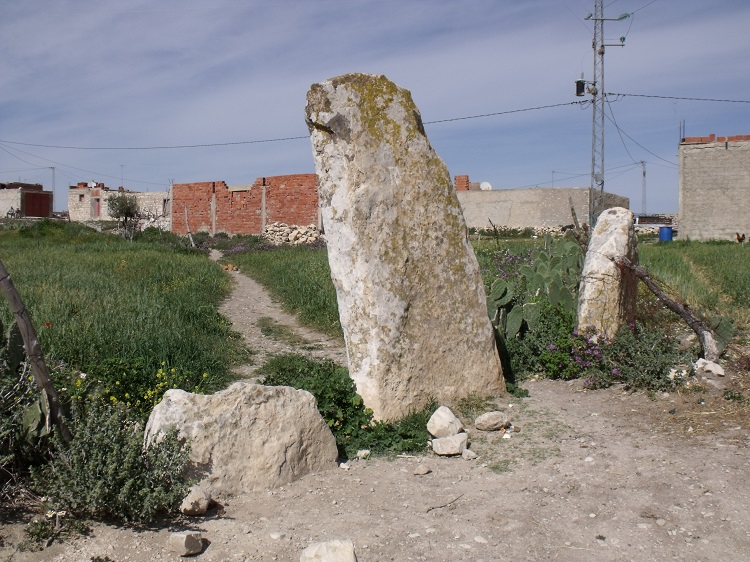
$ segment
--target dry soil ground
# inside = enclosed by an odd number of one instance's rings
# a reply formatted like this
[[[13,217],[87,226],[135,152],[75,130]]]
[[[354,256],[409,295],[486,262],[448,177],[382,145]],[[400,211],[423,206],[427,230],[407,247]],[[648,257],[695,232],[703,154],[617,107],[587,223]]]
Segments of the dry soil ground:
[[[98,556],[118,562],[180,559],[166,549],[171,530],[200,530],[206,546],[197,561],[299,560],[300,552],[312,542],[335,539],[352,539],[360,562],[392,560],[464,561],[583,560],[682,560],[733,561],[750,559],[750,483],[747,476],[748,436],[746,406],[725,400],[721,391],[652,397],[615,388],[603,391],[584,391],[578,382],[528,381],[529,399],[498,399],[498,406],[512,411],[518,431],[508,439],[467,428],[478,459],[440,458],[427,454],[409,458],[354,460],[344,467],[305,477],[283,488],[227,499],[205,517],[187,518],[169,527],[141,530],[95,524],[90,536],[54,543],[42,552],[14,552],[23,528],[19,523],[1,528],[0,561],[89,561]],[[235,272],[235,291],[223,310],[255,349],[265,354],[303,347],[316,356],[329,355],[341,361],[343,351],[337,342],[303,329],[275,305],[258,285]],[[731,384],[740,391],[748,373],[729,373],[737,375]],[[413,474],[419,463],[432,470],[423,476]]]

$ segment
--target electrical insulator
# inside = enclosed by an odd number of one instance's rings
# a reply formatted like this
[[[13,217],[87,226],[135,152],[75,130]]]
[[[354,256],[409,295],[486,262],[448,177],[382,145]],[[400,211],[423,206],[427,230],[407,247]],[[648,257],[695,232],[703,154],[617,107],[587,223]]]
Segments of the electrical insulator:
[[[581,79],[575,81],[576,87],[576,96],[580,97],[585,95],[585,80]]]

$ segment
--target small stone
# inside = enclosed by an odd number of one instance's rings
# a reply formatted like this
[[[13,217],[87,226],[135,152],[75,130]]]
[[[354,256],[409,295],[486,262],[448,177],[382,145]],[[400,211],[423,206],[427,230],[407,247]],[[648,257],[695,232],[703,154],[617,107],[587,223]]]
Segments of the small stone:
[[[190,556],[201,552],[203,547],[202,537],[200,532],[175,532],[170,534],[168,542],[169,550],[181,556]]]
[[[428,534],[432,534],[436,533],[436,529],[431,527],[427,528],[426,527],[425,532]]]
[[[419,538],[421,536],[420,534],[415,532],[416,533],[411,533],[407,536],[410,538]]]
[[[432,440],[432,448],[435,453],[442,456],[451,456],[461,454],[468,445],[468,435],[465,433],[459,433],[459,434],[452,436],[435,439]]]
[[[357,559],[353,542],[349,540],[334,540],[330,541],[315,543],[306,548],[302,553],[300,557],[300,562],[357,562]]]
[[[483,431],[497,431],[501,429],[506,429],[511,426],[511,417],[500,411],[491,411],[476,417],[475,424],[476,429]]]
[[[183,501],[180,507],[180,512],[185,515],[195,516],[205,514],[207,511],[211,501],[211,493],[198,485],[194,485],[189,490],[188,494]]]
[[[348,470],[351,468],[349,464],[345,462],[339,465],[340,468],[344,470]]]
[[[660,526],[661,527],[665,526],[667,522],[664,519],[660,518],[656,520],[656,525]]]
[[[362,449],[364,450],[359,450],[356,455],[358,459],[365,460],[363,459],[368,459],[371,455],[371,451],[368,449]]]
[[[442,438],[457,435],[462,429],[462,425],[460,421],[448,407],[444,406],[440,406],[432,415],[427,424],[427,430],[434,438]]]
[[[414,475],[418,475],[419,476],[428,474],[432,472],[432,471],[428,466],[421,464],[417,465],[417,466],[414,471]]]
[[[269,534],[270,538],[274,540],[281,540],[285,538],[285,534],[282,532],[274,531]]]
[[[593,462],[594,460],[594,458],[590,456],[589,456],[584,459],[584,462]]]
[[[511,438],[511,434],[506,432],[502,436],[503,439],[509,439]]]
[[[474,460],[478,458],[478,455],[473,451],[469,449],[464,449],[461,454],[462,454],[462,458],[465,460]]]
[[[489,542],[483,537],[478,535],[474,537],[474,541],[480,544],[486,544]]]

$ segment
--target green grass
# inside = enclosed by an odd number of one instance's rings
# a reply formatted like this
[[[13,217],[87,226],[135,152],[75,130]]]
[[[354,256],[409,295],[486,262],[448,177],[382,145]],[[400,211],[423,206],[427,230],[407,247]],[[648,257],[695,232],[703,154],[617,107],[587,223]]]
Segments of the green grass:
[[[218,311],[218,306],[230,289],[230,278],[201,253],[146,243],[128,242],[118,237],[100,234],[80,225],[45,221],[21,230],[0,232],[0,255],[30,313],[46,355],[86,372],[106,364],[135,365],[144,373],[155,374],[162,366],[193,374],[201,385],[204,390],[223,386],[230,378],[229,367],[243,356],[241,341]],[[4,301],[0,306],[0,313],[6,325],[12,316]]]
[[[671,243],[644,244],[639,247],[640,261],[658,281],[664,283],[671,292],[695,309],[705,314],[723,315],[732,317],[740,329],[746,330],[750,328],[750,246],[724,242],[698,242],[676,241]]]

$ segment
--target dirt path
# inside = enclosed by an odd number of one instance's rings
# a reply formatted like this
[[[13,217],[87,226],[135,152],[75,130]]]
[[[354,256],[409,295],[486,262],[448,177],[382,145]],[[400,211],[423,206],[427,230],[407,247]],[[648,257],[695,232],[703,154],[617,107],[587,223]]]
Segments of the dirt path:
[[[239,367],[235,371],[245,378],[254,378],[257,367],[263,364],[269,355],[287,353],[299,353],[318,359],[331,359],[342,366],[347,364],[345,347],[342,340],[323,334],[301,325],[294,316],[284,311],[280,306],[259,283],[238,271],[229,271],[234,283],[231,295],[220,307],[220,312],[232,322],[233,328],[243,336],[246,345],[255,352],[253,364]],[[220,260],[221,254],[213,249],[211,259]]]
[[[312,542],[335,539],[352,539],[360,562],[421,560],[430,561],[649,561],[653,560],[730,561],[750,559],[750,480],[747,476],[749,429],[727,417],[717,417],[726,402],[719,393],[647,396],[618,390],[584,391],[579,382],[527,381],[530,397],[523,400],[499,400],[497,405],[511,412],[520,431],[507,438],[474,430],[470,425],[473,414],[465,419],[477,459],[440,458],[427,454],[418,458],[353,460],[346,466],[306,477],[285,487],[228,499],[207,517],[187,518],[174,527],[140,531],[95,524],[92,536],[65,543],[56,543],[41,553],[15,552],[12,561],[90,562],[96,556],[118,562],[179,560],[165,548],[172,530],[199,530],[209,543],[197,561],[299,560],[300,552]],[[251,346],[268,353],[294,346],[258,335],[257,319],[269,316],[320,349],[308,350],[320,354],[343,350],[299,327],[263,295],[262,289],[235,273],[236,289],[224,310]],[[413,471],[420,462],[432,469],[428,475],[416,476]],[[7,538],[0,555],[3,562],[12,551]]]

